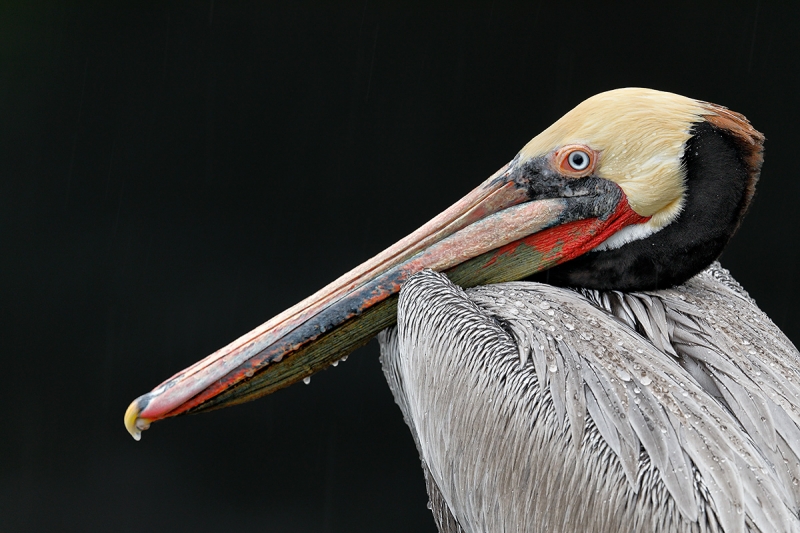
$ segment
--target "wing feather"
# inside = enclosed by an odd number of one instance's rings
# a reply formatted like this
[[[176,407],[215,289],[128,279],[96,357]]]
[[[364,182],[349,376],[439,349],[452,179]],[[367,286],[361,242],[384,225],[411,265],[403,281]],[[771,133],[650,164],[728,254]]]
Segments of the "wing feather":
[[[461,474],[442,464],[444,450],[453,451],[462,428],[477,424],[505,435],[497,441],[486,436],[483,450],[490,455],[507,457],[523,473],[513,474],[465,449],[461,460],[477,461],[485,470],[472,474],[476,486],[527,478],[530,496],[519,495],[520,501],[539,502],[540,495],[553,493],[558,505],[558,491],[581,476],[580,470],[552,470],[561,459],[528,447],[531,465],[513,452],[536,435],[555,446],[576,446],[588,469],[602,457],[622,476],[613,494],[628,494],[628,505],[643,505],[667,495],[685,522],[674,531],[769,531],[800,532],[798,516],[800,465],[800,358],[796,349],[717,262],[683,286],[664,291],[637,293],[574,291],[533,283],[510,283],[461,291],[441,276],[427,271],[411,279],[400,296],[396,349],[417,359],[395,372],[393,390],[408,397],[405,404],[423,458],[449,506],[463,511],[480,508],[486,524],[500,524],[493,516],[500,511],[454,481]],[[559,530],[555,518],[536,504],[530,512],[524,505],[514,512],[521,523],[536,524],[543,530]],[[495,420],[494,416],[516,416],[530,411],[530,429],[517,428],[518,422]],[[569,504],[572,520],[595,519]],[[428,408],[434,402],[448,413],[430,416]],[[453,397],[476,398],[459,409]]]

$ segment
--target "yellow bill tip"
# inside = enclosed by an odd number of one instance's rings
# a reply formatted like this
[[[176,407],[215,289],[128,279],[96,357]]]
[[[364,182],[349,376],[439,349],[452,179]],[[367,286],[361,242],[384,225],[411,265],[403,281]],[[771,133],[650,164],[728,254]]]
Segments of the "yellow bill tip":
[[[139,415],[140,411],[138,403],[138,400],[134,400],[127,409],[124,416],[124,423],[127,430],[136,441],[141,440],[141,432],[149,428],[151,420],[146,418],[140,418]]]

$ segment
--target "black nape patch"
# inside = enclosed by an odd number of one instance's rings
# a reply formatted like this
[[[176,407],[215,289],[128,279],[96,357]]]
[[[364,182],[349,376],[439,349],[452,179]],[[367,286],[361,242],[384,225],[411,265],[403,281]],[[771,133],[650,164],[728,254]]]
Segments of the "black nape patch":
[[[746,192],[749,180],[748,169],[737,144],[729,133],[704,121],[695,124],[685,150],[683,162],[687,172],[687,195],[683,211],[671,224],[651,236],[625,244],[618,249],[592,252],[533,276],[527,279],[561,286],[571,286],[605,290],[652,290],[671,287],[682,283],[702,270],[718,257],[738,226],[746,201]]]

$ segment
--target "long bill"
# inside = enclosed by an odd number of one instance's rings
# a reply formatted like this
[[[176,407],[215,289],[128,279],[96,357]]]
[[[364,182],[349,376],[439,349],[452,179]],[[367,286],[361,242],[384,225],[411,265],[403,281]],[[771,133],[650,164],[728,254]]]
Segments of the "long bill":
[[[505,166],[462,199],[413,233],[304,300],[174,376],[131,403],[125,414],[125,426],[137,441],[151,422],[180,414],[208,410],[250,401],[292,384],[330,365],[368,341],[381,330],[395,323],[397,295],[403,283],[411,276],[425,268],[445,272],[452,281],[464,287],[521,279],[587,252],[624,226],[642,221],[642,217],[631,210],[625,197],[618,189],[619,197],[612,210],[602,216],[575,207],[583,198],[553,198],[530,201],[530,190],[513,179],[512,164]]]

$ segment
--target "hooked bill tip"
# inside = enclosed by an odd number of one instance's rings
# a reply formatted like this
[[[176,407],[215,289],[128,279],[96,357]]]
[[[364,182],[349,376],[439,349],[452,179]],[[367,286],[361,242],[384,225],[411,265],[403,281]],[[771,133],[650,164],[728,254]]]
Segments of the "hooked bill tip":
[[[149,428],[151,420],[146,418],[139,418],[140,409],[139,406],[139,400],[137,399],[130,404],[127,409],[124,416],[124,423],[127,430],[136,441],[141,440],[141,432]]]

